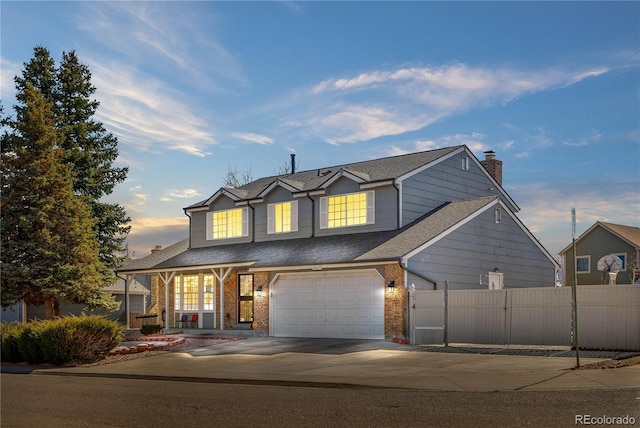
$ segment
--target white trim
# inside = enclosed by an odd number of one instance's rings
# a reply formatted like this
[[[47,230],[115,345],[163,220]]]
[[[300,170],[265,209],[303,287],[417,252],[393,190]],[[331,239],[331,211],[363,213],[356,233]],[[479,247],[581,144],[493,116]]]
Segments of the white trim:
[[[366,191],[362,191],[346,193],[324,196],[319,199],[320,204],[319,207],[319,229],[329,229],[333,230],[349,228],[368,225],[375,224],[375,190],[368,190]],[[332,227],[328,227],[328,199],[338,197],[362,194],[365,193],[366,215],[365,223]]]
[[[590,274],[591,272],[592,265],[591,260],[591,255],[579,255],[575,257],[575,264],[574,269],[577,275],[585,274]],[[588,261],[588,270],[586,271],[578,271],[577,267],[578,263],[578,259],[582,259],[580,258],[586,258]]]
[[[204,206],[202,207],[188,208],[184,208],[185,211],[188,212],[208,211],[209,207],[208,206]]]
[[[126,271],[127,272],[119,271],[127,275],[140,274],[149,274],[169,272],[175,271],[180,273],[185,272],[214,269],[230,267],[241,267],[253,265],[257,261],[243,261],[245,262],[240,262],[216,264],[199,265],[187,266],[181,266],[162,268],[142,269],[138,270]]]
[[[389,185],[393,185],[394,181],[393,178],[392,180],[388,180],[376,182],[369,182],[360,184],[360,189],[363,190],[385,186]]]
[[[369,262],[338,263],[332,264],[304,265],[291,265],[267,266],[263,267],[257,266],[248,268],[247,272],[251,273],[262,272],[277,272],[282,273],[282,271],[288,272],[301,271],[307,271],[320,272],[325,270],[330,271],[345,268],[350,268],[367,267],[391,264],[397,264],[399,259],[390,259],[388,260],[381,260]]]
[[[209,211],[206,215],[206,237],[205,237],[207,241],[219,241],[223,240],[240,238],[248,236],[248,226],[249,220],[248,207],[246,206],[237,207],[223,210],[219,210]],[[235,236],[227,236],[220,238],[214,238],[214,224],[213,217],[215,213],[221,213],[226,212],[235,211],[237,210],[241,210],[241,235]]]
[[[286,201],[274,203],[267,204],[267,235],[273,235],[275,234],[280,235],[299,231],[298,230],[298,200],[289,200],[291,201]],[[275,206],[283,204],[290,204],[290,230],[286,231],[278,232],[275,231],[276,227],[275,222]]]

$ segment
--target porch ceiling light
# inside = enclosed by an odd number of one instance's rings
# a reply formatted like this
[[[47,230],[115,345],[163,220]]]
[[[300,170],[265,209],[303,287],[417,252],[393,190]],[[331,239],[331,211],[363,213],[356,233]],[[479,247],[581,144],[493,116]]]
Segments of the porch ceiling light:
[[[387,292],[389,293],[393,293],[395,286],[395,282],[396,281],[392,280],[388,283],[387,288]]]

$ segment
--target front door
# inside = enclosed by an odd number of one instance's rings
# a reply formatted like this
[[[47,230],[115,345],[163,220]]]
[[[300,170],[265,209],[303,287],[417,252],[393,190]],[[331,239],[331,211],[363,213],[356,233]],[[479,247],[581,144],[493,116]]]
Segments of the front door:
[[[238,317],[238,323],[252,323],[254,315],[253,310],[254,291],[253,290],[253,274],[241,274],[238,279],[238,288],[239,286],[238,294],[239,298]]]

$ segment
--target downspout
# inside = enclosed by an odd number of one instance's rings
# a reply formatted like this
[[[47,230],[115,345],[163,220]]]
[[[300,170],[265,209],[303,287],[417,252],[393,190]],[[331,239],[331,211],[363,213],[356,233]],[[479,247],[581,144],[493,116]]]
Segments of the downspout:
[[[412,270],[407,267],[407,266],[403,265],[402,261],[399,261],[399,266],[404,270],[411,274],[416,276],[432,284],[433,284],[433,290],[437,290],[437,286],[436,282],[430,279],[422,274]]]
[[[306,194],[307,198],[311,201],[311,221],[312,219],[311,226],[311,238],[315,237],[315,201],[310,195],[308,191]]]
[[[191,241],[192,237],[191,230],[192,225],[191,222],[191,217],[188,213],[186,209],[183,209],[184,214],[189,218],[189,235],[188,240],[189,238],[189,243],[188,247],[190,250],[191,246]]]
[[[400,205],[400,190],[398,186],[397,185],[396,180],[393,180],[392,186],[396,189],[397,193],[398,215],[396,221],[397,219],[397,225],[396,229],[399,229],[400,227],[402,212]]]
[[[247,206],[252,209],[251,222],[251,243],[254,243],[255,241],[255,209],[248,200],[247,202]]]

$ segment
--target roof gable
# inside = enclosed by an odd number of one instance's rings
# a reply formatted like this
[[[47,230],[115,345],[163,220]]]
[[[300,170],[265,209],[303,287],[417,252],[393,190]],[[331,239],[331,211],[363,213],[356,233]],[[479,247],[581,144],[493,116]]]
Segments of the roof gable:
[[[303,192],[323,189],[342,176],[346,176],[359,183],[378,182],[390,179],[396,179],[427,165],[454,152],[464,150],[465,146],[451,147],[390,157],[339,165],[275,176],[260,178],[235,189],[227,188],[221,188],[209,198],[185,208],[187,210],[201,208],[208,205],[223,194],[227,195],[235,201],[259,199],[272,190],[275,186],[279,185],[295,192]]]
[[[640,249],[640,228],[636,227],[598,221],[597,221],[576,239],[576,243],[577,243],[586,238],[595,228],[602,228],[637,249]],[[560,254],[565,254],[571,249],[572,245],[571,243],[560,251]]]

